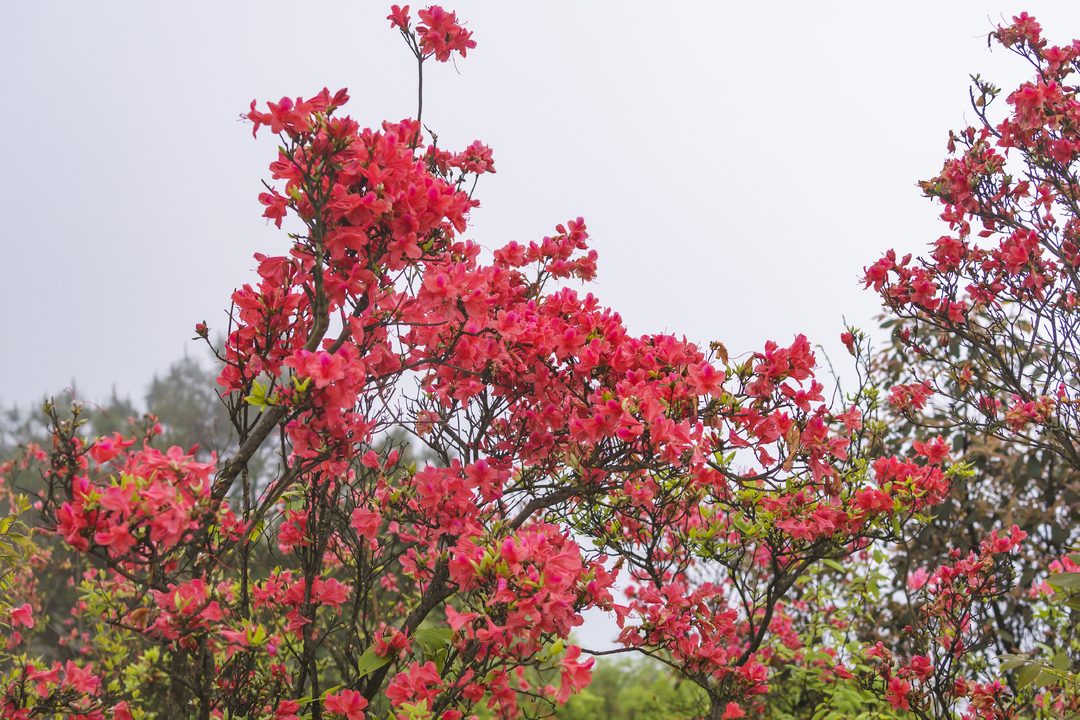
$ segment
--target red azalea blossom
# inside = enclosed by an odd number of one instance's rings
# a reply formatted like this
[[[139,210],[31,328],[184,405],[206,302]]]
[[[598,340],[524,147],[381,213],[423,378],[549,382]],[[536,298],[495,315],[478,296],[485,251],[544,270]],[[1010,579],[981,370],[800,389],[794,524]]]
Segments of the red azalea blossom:
[[[358,691],[345,689],[339,692],[326,694],[324,705],[327,712],[337,714],[349,720],[364,720],[366,716],[363,711],[368,705],[368,701],[360,695]]]
[[[434,5],[418,13],[421,23],[417,28],[421,50],[426,54],[434,55],[437,61],[442,62],[448,61],[452,52],[458,52],[465,58],[468,49],[476,48],[476,42],[471,39],[471,33],[458,24],[455,12],[448,12],[438,5]]]

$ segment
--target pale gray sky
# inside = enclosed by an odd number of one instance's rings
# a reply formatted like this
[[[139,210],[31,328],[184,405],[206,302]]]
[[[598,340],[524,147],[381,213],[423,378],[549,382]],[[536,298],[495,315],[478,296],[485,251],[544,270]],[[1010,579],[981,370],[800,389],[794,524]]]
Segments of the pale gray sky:
[[[998,2],[755,2],[520,2],[466,0],[447,6],[468,22],[479,47],[454,65],[429,66],[424,120],[450,149],[479,138],[493,147],[498,174],[482,179],[471,235],[487,247],[540,238],[569,217],[584,216],[600,255],[599,280],[592,289],[637,332],[671,331],[699,341],[722,340],[733,353],[752,351],[770,338],[785,344],[799,331],[837,353],[841,316],[869,328],[878,304],[855,282],[862,268],[890,246],[917,251],[941,233],[934,206],[920,197],[914,183],[940,169],[947,131],[965,123],[968,73],[980,71],[1013,84],[1027,74],[1018,60],[986,49],[985,35],[1001,17],[1027,9],[1042,21],[1049,39],[1064,42],[1080,34],[1080,4],[1062,1],[1009,5]],[[10,4],[0,25],[0,85],[10,107],[0,117],[7,169],[0,182],[4,260],[0,402],[25,404],[76,379],[85,398],[102,398],[112,386],[138,399],[149,379],[183,354],[198,320],[221,329],[231,289],[254,278],[252,252],[282,252],[287,239],[262,219],[257,197],[276,143],[267,135],[252,141],[250,125],[236,121],[250,103],[349,87],[351,115],[365,126],[414,114],[414,68],[409,52],[387,21],[384,2],[42,2]]]
[[[455,66],[427,66],[425,120],[448,149],[479,139],[493,147],[498,174],[482,178],[471,236],[489,248],[541,238],[564,220],[584,216],[600,255],[599,280],[591,289],[638,333],[671,331],[699,341],[722,340],[735,355],[803,333],[841,359],[841,317],[870,329],[878,304],[856,279],[888,247],[917,252],[945,231],[914,184],[940,169],[948,130],[966,124],[968,75],[980,71],[1008,89],[1028,75],[1020,60],[986,48],[986,33],[1004,16],[1031,11],[1058,44],[1080,35],[1080,4],[1073,2],[640,2],[464,0],[446,5],[467,22],[479,46]],[[7,170],[0,178],[0,239],[3,249],[0,402],[26,404],[77,379],[83,398],[102,399],[111,387],[138,400],[151,377],[183,354],[198,320],[222,329],[232,288],[254,279],[252,252],[280,253],[288,246],[284,234],[265,224],[257,198],[276,144],[267,134],[254,142],[249,124],[236,122],[253,97],[263,101],[349,87],[350,113],[364,126],[415,114],[415,78],[411,54],[386,20],[389,2],[59,2],[10,3],[0,23],[0,89],[10,108],[0,118]],[[586,638],[595,646],[611,627],[591,618]]]

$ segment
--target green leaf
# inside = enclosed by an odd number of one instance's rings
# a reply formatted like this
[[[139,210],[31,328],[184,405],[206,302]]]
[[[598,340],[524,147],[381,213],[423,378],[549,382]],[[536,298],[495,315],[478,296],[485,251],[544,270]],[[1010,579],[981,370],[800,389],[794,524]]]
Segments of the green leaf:
[[[739,531],[743,533],[747,533],[750,531],[752,526],[744,519],[741,512],[738,512],[731,516],[731,519]]]
[[[357,678],[363,677],[391,662],[393,656],[379,656],[374,651],[373,646],[362,654],[357,663]]]
[[[1019,670],[1017,678],[1017,688],[1020,689],[1026,686],[1036,679],[1042,670],[1039,665],[1031,664],[1027,664]]]
[[[437,672],[441,675],[445,666],[446,659],[448,655],[447,647],[444,647],[434,654],[434,662],[436,666]]]
[[[1074,572],[1062,572],[1050,576],[1047,580],[1048,584],[1065,589],[1076,590],[1080,590],[1080,573]]]
[[[407,718],[416,718],[429,717],[428,708],[428,703],[427,699],[421,699],[418,703],[414,704],[410,703],[402,703],[400,707]],[[400,712],[397,717],[401,717]]]
[[[257,542],[262,535],[265,529],[265,520],[260,520],[252,529],[249,533],[248,536],[250,542]]]
[[[1059,677],[1051,672],[1044,670],[1037,674],[1038,675],[1035,681],[1036,686],[1044,686],[1058,683]]]
[[[252,389],[252,394],[246,397],[245,400],[250,404],[261,408],[265,406],[268,401],[266,397],[267,387],[259,382],[254,382]]]
[[[1064,601],[1065,606],[1075,610],[1080,610],[1080,597],[1072,597]]]
[[[841,564],[834,560],[826,558],[822,559],[823,564],[832,569],[842,573],[846,573],[845,568]]]
[[[1001,673],[1004,673],[1013,670],[1026,664],[1025,659],[1013,657],[1003,662],[999,669]]]
[[[1070,659],[1066,651],[1060,651],[1055,657],[1053,661],[1053,666],[1055,670],[1064,671],[1068,669],[1070,665]]]
[[[419,630],[414,633],[413,637],[423,648],[426,654],[433,655],[439,650],[444,647],[451,637],[454,632],[449,628],[439,628],[437,629],[425,629]]]
[[[854,707],[857,707],[862,704],[863,700],[860,694],[851,688],[842,686],[837,689],[837,692],[840,696]]]

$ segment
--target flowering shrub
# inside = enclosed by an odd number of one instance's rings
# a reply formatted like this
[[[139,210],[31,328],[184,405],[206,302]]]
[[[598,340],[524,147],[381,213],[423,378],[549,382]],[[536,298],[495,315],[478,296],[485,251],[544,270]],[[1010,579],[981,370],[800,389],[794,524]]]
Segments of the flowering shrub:
[[[426,142],[421,93],[416,117],[367,129],[343,112],[350,95],[325,89],[311,97],[252,104],[244,117],[280,143],[261,202],[267,220],[290,232],[285,253],[255,255],[259,280],[235,290],[218,382],[239,442],[230,457],[197,457],[198,448],[156,448],[160,427],[92,439],[80,432],[80,407],[67,419],[51,406],[53,445],[3,469],[9,479],[40,470],[39,508],[53,534],[82,558],[76,617],[93,631],[71,632],[70,657],[49,664],[33,658],[28,638],[11,636],[3,661],[0,717],[167,718],[461,718],[476,712],[507,718],[552,710],[589,684],[593,659],[569,639],[586,609],[601,608],[618,621],[620,651],[650,655],[701,688],[714,719],[769,713],[774,678],[814,677],[814,704],[830,704],[840,688],[899,711],[919,708],[944,658],[964,657],[974,630],[959,608],[995,597],[1006,586],[1003,559],[1023,535],[990,536],[981,554],[933,571],[925,580],[921,630],[945,649],[902,655],[820,641],[857,624],[858,602],[827,596],[831,582],[844,591],[870,581],[856,569],[907,537],[909,523],[944,501],[958,476],[945,440],[930,436],[890,453],[877,452],[879,412],[874,391],[861,388],[835,410],[826,405],[810,343],[803,335],[732,361],[721,342],[704,349],[672,335],[632,336],[617,312],[561,282],[593,280],[598,264],[581,217],[557,225],[552,236],[487,252],[464,236],[478,176],[495,172],[492,150],[478,141],[457,153]],[[388,18],[422,66],[477,47],[455,14],[434,6],[417,13],[394,6]],[[880,291],[956,315],[964,310],[942,305],[925,271],[895,294],[894,264],[867,272]],[[892,391],[889,406],[908,415],[928,408],[935,383],[921,378]],[[1010,425],[1046,421],[1051,404],[1022,394]],[[8,613],[20,626],[35,627],[33,600]],[[976,686],[951,695],[977,702]]]
[[[933,243],[926,258],[889,252],[865,270],[865,284],[881,295],[893,335],[893,349],[875,358],[877,378],[888,388],[897,423],[881,436],[888,447],[917,449],[923,436],[945,435],[943,450],[967,464],[970,481],[955,484],[918,541],[896,556],[895,597],[903,597],[904,578],[925,604],[915,610],[896,600],[886,605],[879,624],[898,634],[886,640],[896,658],[928,657],[935,674],[927,677],[882,661],[878,688],[894,701],[928,717],[992,717],[1051,716],[1076,707],[1075,671],[1076,637],[1061,594],[1043,580],[1080,541],[1077,532],[1077,356],[1075,323],[1078,213],[1077,153],[1080,106],[1074,81],[1080,42],[1051,46],[1035,19],[1024,13],[990,33],[990,40],[1029,62],[1034,77],[1005,96],[1005,113],[993,116],[1001,90],[977,75],[973,79],[974,125],[949,136],[949,157],[937,177],[919,184],[927,196],[939,202],[949,231]],[[979,540],[1002,525],[1028,537],[1006,565]],[[977,556],[927,572],[952,546],[971,548]],[[959,596],[953,584],[957,573],[968,580]]]

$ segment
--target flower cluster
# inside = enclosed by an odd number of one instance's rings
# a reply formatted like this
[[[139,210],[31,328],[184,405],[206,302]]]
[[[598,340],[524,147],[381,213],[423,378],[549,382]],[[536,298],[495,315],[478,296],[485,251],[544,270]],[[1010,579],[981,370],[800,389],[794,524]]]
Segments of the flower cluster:
[[[984,683],[963,677],[964,666],[959,662],[965,655],[979,650],[986,642],[986,629],[980,619],[991,603],[1011,587],[1009,554],[1017,549],[1028,534],[1014,525],[1009,535],[1003,536],[994,531],[980,543],[979,552],[971,552],[964,558],[958,550],[952,553],[953,563],[940,565],[927,579],[918,578],[919,602],[917,622],[906,631],[924,650],[907,656],[899,656],[879,642],[864,649],[862,654],[874,671],[862,680],[893,708],[908,711],[915,707],[940,718],[954,705],[967,708],[960,714],[965,720],[1013,718],[1010,690],[999,681]]]

